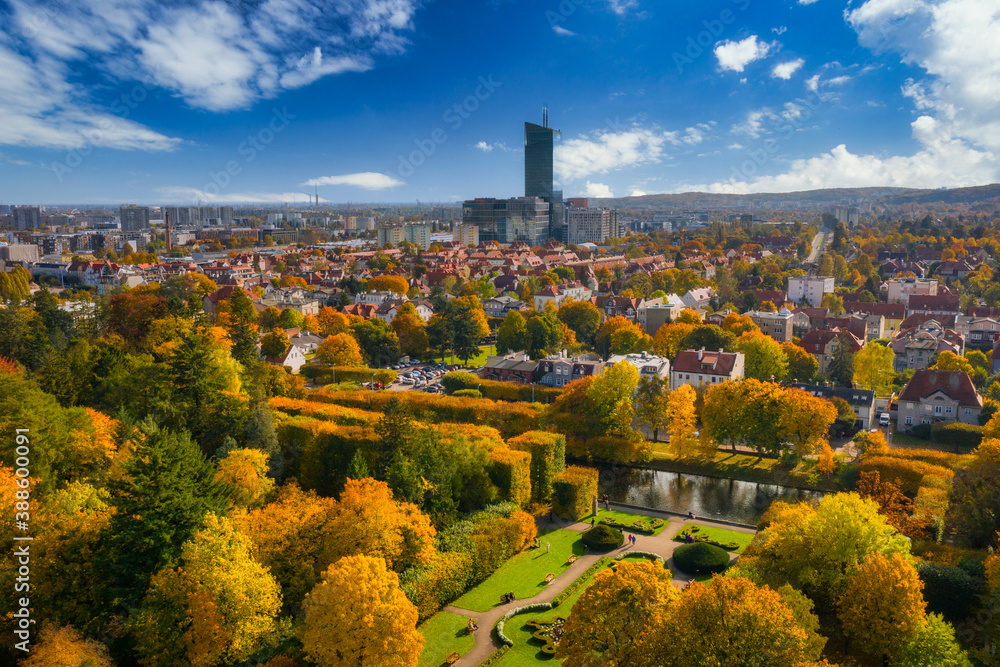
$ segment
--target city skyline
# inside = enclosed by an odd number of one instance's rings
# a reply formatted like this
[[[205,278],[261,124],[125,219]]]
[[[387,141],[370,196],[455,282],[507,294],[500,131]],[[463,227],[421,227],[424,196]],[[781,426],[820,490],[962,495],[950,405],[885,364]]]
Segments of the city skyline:
[[[938,187],[984,184],[999,181],[1000,124],[995,120],[1000,90],[1000,45],[988,38],[1000,28],[1000,10],[984,0],[916,2],[804,0],[768,7],[741,0],[664,7],[640,0],[568,0],[544,4],[499,0],[473,6],[448,2],[354,0],[329,7],[304,3],[265,3],[254,8],[221,3],[166,4],[127,0],[105,9],[90,1],[64,6],[17,0],[0,4],[11,30],[0,46],[0,106],[5,118],[0,143],[0,202],[16,204],[98,203],[119,204],[306,203],[316,191],[323,202],[454,202],[475,197],[521,197],[524,157],[522,122],[540,120],[543,104],[550,108],[550,125],[564,132],[555,152],[556,187],[568,196],[602,197],[692,191],[744,193],[869,186]]]

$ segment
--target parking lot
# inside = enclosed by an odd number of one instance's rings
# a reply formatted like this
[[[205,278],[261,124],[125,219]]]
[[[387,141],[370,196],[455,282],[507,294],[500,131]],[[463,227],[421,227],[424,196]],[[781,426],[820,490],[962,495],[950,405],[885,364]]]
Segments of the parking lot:
[[[442,362],[429,364],[421,362],[412,362],[408,364],[398,364],[388,367],[397,372],[399,377],[396,382],[385,389],[389,391],[423,391],[429,393],[444,393],[444,389],[440,384],[440,378],[448,372],[462,370],[475,373],[482,369],[469,369],[458,365]]]

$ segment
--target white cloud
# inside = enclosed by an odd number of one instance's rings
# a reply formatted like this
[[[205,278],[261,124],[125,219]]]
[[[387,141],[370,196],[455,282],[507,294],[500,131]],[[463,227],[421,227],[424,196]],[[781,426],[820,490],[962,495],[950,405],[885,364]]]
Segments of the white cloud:
[[[279,193],[257,192],[211,192],[196,188],[175,186],[156,189],[161,194],[163,203],[193,203],[197,202],[216,203],[306,203],[312,200],[308,193],[290,192]],[[326,199],[320,198],[320,202],[326,202]]]
[[[798,0],[798,4],[803,5],[808,5],[813,4],[819,0]]]
[[[494,146],[491,145],[484,141],[479,141],[475,146],[475,148],[481,151],[486,152],[490,152],[494,150]]]
[[[639,6],[638,0],[608,0],[609,6],[613,12],[619,15],[623,15],[627,13],[629,9]]]
[[[400,53],[405,47],[419,0],[342,0],[320,3],[310,0],[262,0],[252,3],[222,2],[218,0],[192,0],[178,4],[142,0],[10,0],[13,8],[12,33],[31,47],[37,57],[46,56],[66,66],[84,61],[120,81],[150,81],[183,98],[190,106],[216,111],[247,107],[282,90],[305,86],[323,76],[369,70],[379,55]]]
[[[733,134],[743,134],[755,139],[778,130],[784,133],[794,130],[801,126],[803,121],[809,115],[805,106],[808,102],[804,100],[800,100],[792,102],[788,102],[778,111],[768,107],[750,111],[744,121],[736,124],[730,129]]]
[[[738,72],[742,72],[747,65],[754,61],[764,58],[770,52],[772,45],[759,41],[757,35],[752,35],[741,41],[726,41],[719,44],[714,48],[714,53],[718,60],[721,69]]]
[[[779,26],[781,27],[772,28],[772,32],[777,35],[779,36],[787,32],[788,28],[785,26]]]
[[[741,150],[745,147],[743,145],[737,142],[733,143],[726,147],[731,150]]]
[[[844,12],[848,22],[858,33],[861,44],[879,53],[896,52],[904,64],[921,67],[926,73],[926,78],[909,84],[903,92],[911,97],[918,108],[933,113],[943,128],[972,145],[984,147],[1000,153],[1000,39],[1000,8],[994,0],[923,0],[908,2],[897,0],[870,0],[856,9]]]
[[[634,126],[632,129],[618,132],[598,131],[590,135],[566,140],[557,146],[555,152],[555,170],[563,179],[575,180],[621,168],[659,162],[663,156],[664,145],[669,142],[673,143],[677,139],[673,134]]]
[[[644,191],[640,190],[636,189],[637,190],[632,190],[629,196],[632,197],[640,197],[645,196],[648,194]]]
[[[587,197],[602,198],[613,198],[614,194],[608,186],[602,183],[593,183],[587,180],[586,185],[586,189],[585,193]]]
[[[820,75],[817,74],[810,78],[806,80],[806,88],[812,92],[818,92],[819,87]]]
[[[0,44],[0,144],[60,149],[109,148],[113,149],[158,151],[173,150],[181,141],[164,135],[126,118],[129,109],[122,104],[122,115],[116,115],[89,103],[84,92],[68,81],[68,73],[64,65],[51,57],[44,56],[34,59],[14,52]]]
[[[560,36],[575,36],[578,34],[569,30],[558,25],[554,25],[553,29],[556,34]]]
[[[365,172],[352,174],[329,176],[312,179],[300,184],[304,187],[321,186],[347,186],[356,187],[368,190],[380,190],[389,189],[405,185],[405,183],[393,177],[384,174],[373,172]]]
[[[804,65],[804,59],[800,58],[795,60],[789,61],[776,65],[772,70],[772,76],[779,79],[788,80]]]

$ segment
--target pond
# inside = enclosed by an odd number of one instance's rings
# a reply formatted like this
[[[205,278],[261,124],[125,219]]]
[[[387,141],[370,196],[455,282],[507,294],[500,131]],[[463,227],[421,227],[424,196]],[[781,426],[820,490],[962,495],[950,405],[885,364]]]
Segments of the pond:
[[[599,493],[608,495],[610,501],[685,514],[690,511],[699,516],[755,525],[774,500],[788,502],[817,501],[825,495],[821,492],[767,484],[661,471],[620,467],[602,467],[600,471]]]

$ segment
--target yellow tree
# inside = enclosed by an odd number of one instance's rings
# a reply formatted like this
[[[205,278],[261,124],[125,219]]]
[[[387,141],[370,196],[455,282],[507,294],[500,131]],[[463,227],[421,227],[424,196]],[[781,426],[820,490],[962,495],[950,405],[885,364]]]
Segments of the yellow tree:
[[[701,317],[696,311],[689,309],[684,309],[677,318],[676,323],[683,324],[700,325],[702,321]]]
[[[361,480],[348,479],[338,502],[335,506],[325,531],[325,545],[322,561],[326,563],[335,562],[339,557],[363,553],[383,558],[391,569],[401,570],[414,565],[426,565],[433,557],[435,552],[433,539],[436,533],[428,517],[413,504],[395,502],[387,483],[369,478]]]
[[[84,638],[71,626],[60,627],[46,626],[40,631],[37,643],[31,647],[31,653],[19,664],[23,667],[112,667],[112,662],[105,647],[100,643]]]
[[[738,337],[736,348],[745,355],[745,377],[763,381],[779,381],[784,379],[788,371],[788,360],[779,343],[758,331],[750,331]]]
[[[854,367],[854,380],[861,388],[874,391],[879,395],[889,394],[895,379],[895,373],[893,366],[895,354],[891,348],[877,343],[867,345],[855,354]]]
[[[828,478],[832,476],[835,470],[835,463],[833,451],[828,441],[824,440],[819,444],[819,458],[817,466],[817,470],[822,474]]]
[[[416,359],[426,354],[429,346],[429,338],[424,324],[414,310],[410,312],[403,312],[407,305],[412,310],[412,305],[406,304],[394,318],[391,324],[399,339],[401,352],[406,355]]]
[[[749,316],[736,313],[729,313],[722,322],[722,329],[731,333],[738,337],[745,333],[752,332],[760,332],[760,329]]]
[[[847,582],[865,556],[875,552],[909,556],[909,541],[893,528],[880,513],[877,503],[862,499],[855,493],[828,494],[815,506],[806,503],[794,504],[775,503],[767,513],[768,525],[759,531],[741,559],[741,564],[754,568],[764,576],[787,582],[802,590],[822,607],[831,607],[847,587]]]
[[[837,418],[837,410],[830,402],[797,388],[788,388],[783,391],[780,425],[782,435],[795,446],[797,453],[801,456],[811,455],[819,443],[824,442],[830,427]]]
[[[589,667],[598,664],[608,667],[630,667],[644,663],[647,656],[647,638],[644,633],[650,630],[663,607],[681,595],[670,581],[670,572],[658,562],[642,561],[638,562],[621,562],[616,571],[606,570],[597,574],[574,607],[574,612],[566,623],[556,657],[563,660],[564,667]]]
[[[950,371],[963,371],[971,376],[974,372],[974,368],[964,357],[957,355],[950,351],[946,350],[941,352],[938,356],[936,364],[931,368],[935,370]]]
[[[624,362],[614,365],[592,381],[586,391],[586,398],[592,415],[599,420],[602,430],[601,435],[616,435],[630,440],[639,437],[632,427],[635,411],[634,405],[632,400],[639,383],[639,371],[630,363]]]
[[[238,449],[228,452],[218,465],[215,479],[222,482],[230,489],[232,502],[238,507],[256,507],[263,503],[274,487],[274,481],[267,476],[269,455],[258,449]]]
[[[347,315],[338,312],[332,307],[326,306],[321,308],[317,318],[320,326],[319,332],[328,335],[333,335],[345,332],[350,328],[351,323]]]
[[[646,335],[643,329],[637,324],[622,316],[615,316],[605,321],[598,330],[595,339],[595,347],[605,356],[612,354],[631,352],[631,348]],[[616,346],[620,351],[615,353]]]
[[[140,653],[146,665],[192,665],[208,667],[220,663],[242,662],[264,647],[277,642],[277,615],[281,606],[279,586],[266,569],[252,558],[250,540],[232,526],[228,519],[208,514],[204,528],[182,548],[183,567],[162,570],[154,576],[136,621],[135,631]]]
[[[409,283],[403,276],[384,275],[371,278],[368,282],[367,287],[367,291],[371,292],[382,291],[388,291],[405,295],[409,289]]]
[[[653,341],[653,349],[656,354],[674,359],[680,350],[681,343],[694,329],[696,325],[687,323],[673,323],[661,326],[657,331]]]
[[[682,385],[667,396],[667,408],[666,427],[669,432],[669,444],[671,452],[675,455],[681,457],[688,457],[704,451],[700,446],[696,433],[697,419],[695,407],[696,393],[693,387],[689,385]]]
[[[791,381],[810,383],[814,381],[819,370],[819,364],[815,357],[807,352],[801,347],[790,341],[781,344],[781,348],[785,354],[788,361],[788,368],[787,379]]]
[[[652,640],[646,665],[711,665],[715,667],[744,667],[748,665],[767,665],[773,667],[794,667],[813,658],[811,637],[799,624],[792,610],[778,593],[766,586],[759,586],[742,577],[717,576],[706,582],[691,582],[677,601],[666,608],[661,621],[650,634]]]
[[[316,565],[323,548],[326,525],[333,511],[335,499],[318,497],[314,492],[304,492],[294,481],[283,485],[276,500],[259,509],[235,515],[233,520],[237,527],[251,539],[254,559],[266,566],[282,587],[284,610],[294,610],[305,595],[318,581]]]
[[[324,572],[322,581],[311,591],[304,604],[305,613],[301,636],[304,652],[318,667],[416,667],[425,638],[416,630],[418,611],[399,588],[397,575],[388,569],[381,558],[358,555],[343,557]]]
[[[850,579],[846,590],[840,600],[839,618],[855,652],[879,659],[893,658],[914,635],[918,627],[925,619],[925,602],[922,594],[923,584],[913,565],[898,553],[886,555],[876,552],[867,555],[857,571]]]
[[[333,366],[348,367],[359,367],[363,365],[363,359],[361,350],[355,337],[349,333],[344,332],[327,337],[318,347],[317,356],[322,362]]]

